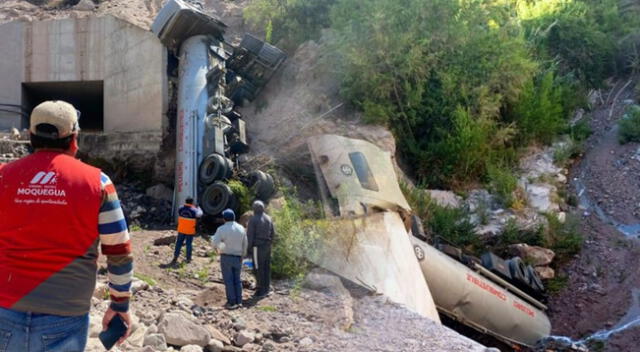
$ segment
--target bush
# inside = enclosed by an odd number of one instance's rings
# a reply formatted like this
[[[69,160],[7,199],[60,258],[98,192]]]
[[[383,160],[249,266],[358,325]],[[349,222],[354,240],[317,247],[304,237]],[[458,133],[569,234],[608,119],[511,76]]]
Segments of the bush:
[[[317,40],[320,36],[322,28],[330,27],[329,10],[336,0],[257,0],[250,3],[243,13],[248,22],[264,30],[267,42],[276,43],[286,49],[293,50],[303,42],[309,40]]]
[[[514,192],[517,186],[517,179],[513,171],[506,167],[495,166],[494,164],[490,163],[487,167],[487,175],[488,177],[490,190],[497,195],[502,203],[507,207],[511,207],[515,201]]]
[[[239,217],[240,216],[251,209],[251,203],[255,196],[252,191],[241,182],[237,180],[231,180],[227,183],[237,200],[237,209],[235,209]]]
[[[458,208],[443,207],[431,200],[428,193],[424,190],[419,188],[411,187],[405,184],[401,184],[401,188],[409,204],[417,216],[421,218],[426,232],[432,237],[439,236],[456,246],[463,248],[467,251],[473,253],[480,253],[484,247],[481,239],[475,234],[474,230],[475,226],[469,222],[469,215],[464,209]]]
[[[330,226],[329,221],[309,218],[310,211],[317,207],[314,203],[302,203],[291,196],[287,196],[283,208],[272,213],[276,235],[272,250],[272,272],[274,278],[301,278],[310,270],[312,260],[317,254],[318,239],[324,237]]]
[[[553,250],[556,254],[556,265],[569,260],[576,254],[580,252],[583,242],[583,238],[580,232],[580,226],[579,219],[573,215],[568,215],[565,223],[561,223],[554,214],[547,215],[548,224],[545,235],[543,246]]]
[[[618,139],[621,144],[625,144],[629,142],[640,142],[640,106],[632,106],[629,110],[618,123]]]
[[[563,107],[564,96],[563,92],[564,88],[562,84],[554,82],[554,76],[553,72],[547,72],[543,76],[536,80],[532,80],[527,83],[518,102],[515,104],[513,120],[516,124],[518,128],[518,140],[521,145],[527,145],[533,141],[547,144],[551,142],[555,136],[562,132],[565,126],[565,117],[567,114]]]

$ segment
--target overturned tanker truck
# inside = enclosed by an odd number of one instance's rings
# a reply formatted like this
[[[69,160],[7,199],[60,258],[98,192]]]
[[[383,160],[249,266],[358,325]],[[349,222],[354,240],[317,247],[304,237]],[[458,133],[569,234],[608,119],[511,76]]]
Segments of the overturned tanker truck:
[[[308,144],[326,216],[335,218],[340,225],[323,239],[323,253],[314,261],[328,270],[386,295],[392,300],[437,322],[439,318],[428,306],[434,306],[439,313],[507,343],[532,347],[550,334],[551,324],[545,312],[547,308],[541,301],[544,297],[544,288],[535,271],[516,257],[506,261],[490,252],[484,254],[479,258],[467,254],[440,238],[429,238],[423,229],[420,220],[411,210],[398,185],[390,155],[369,142],[332,135],[309,137]]]
[[[216,223],[220,218],[220,213],[227,208],[237,208],[238,201],[227,181],[233,179],[239,180],[253,189],[257,198],[266,201],[275,193],[274,179],[268,173],[258,170],[246,170],[241,167],[242,155],[249,151],[244,121],[241,115],[235,108],[253,100],[286,58],[286,54],[279,49],[246,33],[238,46],[234,46],[224,40],[226,24],[208,15],[181,0],[170,0],[162,7],[150,29],[179,60],[176,135],[176,168],[174,210],[189,197],[194,197],[201,206],[209,223]]]

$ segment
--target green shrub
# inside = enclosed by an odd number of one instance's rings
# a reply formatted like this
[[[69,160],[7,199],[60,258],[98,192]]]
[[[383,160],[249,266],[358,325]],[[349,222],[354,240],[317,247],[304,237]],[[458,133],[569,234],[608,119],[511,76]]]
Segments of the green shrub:
[[[632,106],[629,110],[618,123],[618,139],[621,144],[625,144],[629,142],[640,142],[640,106]]]
[[[547,290],[550,294],[556,294],[558,293],[566,287],[567,287],[568,283],[568,278],[566,275],[558,274],[553,278],[549,280],[545,281],[545,286]]]
[[[500,200],[505,206],[510,207],[514,204],[514,197],[513,193],[517,186],[517,179],[513,171],[506,167],[495,166],[492,162],[487,167],[487,174],[489,182],[489,187],[492,192],[498,196]]]
[[[422,220],[426,232],[433,237],[439,236],[456,246],[463,248],[467,251],[473,253],[480,253],[484,247],[481,239],[475,234],[474,230],[475,226],[469,222],[469,215],[463,208],[458,208],[442,207],[430,199],[429,195],[425,190],[418,188],[413,188],[405,184],[401,184],[401,188],[414,212]]]
[[[304,276],[310,268],[313,257],[318,255],[317,251],[318,239],[323,237],[330,227],[329,221],[309,218],[307,208],[317,207],[313,204],[303,204],[291,196],[287,196],[283,208],[272,213],[276,236],[272,250],[272,271],[274,278],[296,278]]]
[[[548,221],[543,247],[551,249],[556,253],[556,265],[560,263],[565,262],[572,258],[575,254],[579,253],[582,247],[583,241],[583,237],[580,231],[580,223],[578,218],[568,214],[565,223],[561,223],[558,219],[555,214],[550,214],[546,216]]]
[[[298,45],[307,40],[315,40],[319,38],[322,29],[330,27],[329,10],[336,0],[257,0],[251,2],[244,12],[244,16],[247,21],[255,26],[264,29],[267,42],[276,43],[285,49],[294,50]]]
[[[564,129],[566,113],[563,104],[564,99],[563,92],[564,87],[561,84],[554,82],[554,75],[551,71],[546,73],[538,79],[529,81],[526,85],[519,100],[515,105],[513,115],[513,119],[518,127],[519,141],[520,145],[527,145],[532,141],[544,143],[550,143],[556,135]]]
[[[253,192],[240,181],[236,180],[231,180],[227,182],[227,183],[237,200],[237,207],[236,211],[239,216],[243,214],[247,211],[251,210],[251,204],[254,197]]]
[[[540,226],[530,229],[520,229],[514,219],[510,219],[507,223],[502,233],[489,244],[495,252],[506,257],[509,255],[508,247],[514,244],[525,243],[534,246],[542,246],[544,243],[544,227]]]
[[[568,133],[573,140],[577,142],[582,142],[592,135],[593,132],[589,124],[589,119],[583,118],[574,125],[569,127]]]

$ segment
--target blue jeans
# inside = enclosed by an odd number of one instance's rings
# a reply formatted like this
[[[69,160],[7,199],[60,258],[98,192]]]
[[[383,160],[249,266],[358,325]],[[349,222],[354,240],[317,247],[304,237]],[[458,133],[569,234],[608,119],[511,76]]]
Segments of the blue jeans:
[[[174,256],[174,260],[177,260],[179,258],[183,244],[186,239],[186,256],[187,261],[191,261],[192,257],[192,244],[194,235],[187,235],[180,233],[178,233],[178,234],[175,247]]]
[[[228,305],[242,304],[242,285],[240,277],[242,262],[242,257],[222,254],[220,258],[221,267]]]
[[[8,309],[0,308],[0,352],[28,352],[32,351],[59,352],[84,352],[88,337],[89,315],[73,316],[69,317],[44,314],[21,312]]]

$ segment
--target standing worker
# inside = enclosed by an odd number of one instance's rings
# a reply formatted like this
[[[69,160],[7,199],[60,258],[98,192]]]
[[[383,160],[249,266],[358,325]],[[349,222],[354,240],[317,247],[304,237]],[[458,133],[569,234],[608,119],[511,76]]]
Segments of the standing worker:
[[[224,308],[231,309],[239,308],[242,304],[242,285],[240,277],[242,265],[242,258],[246,253],[248,246],[247,236],[244,227],[235,221],[235,215],[234,211],[230,209],[225,209],[222,214],[226,223],[218,228],[212,240],[213,244],[221,253],[220,259],[221,269],[225,286],[227,301]]]
[[[259,200],[255,200],[252,206],[254,214],[249,220],[247,228],[247,235],[249,242],[249,246],[256,270],[257,286],[255,294],[255,298],[262,298],[270,295],[271,257],[271,248],[275,233],[273,223],[269,215],[264,212],[265,208],[264,203]]]
[[[197,219],[202,217],[203,213],[199,206],[194,205],[193,198],[190,197],[184,202],[187,203],[178,210],[178,226],[177,230],[178,234],[175,246],[174,256],[173,259],[169,265],[173,266],[176,264],[181,252],[182,246],[186,240],[186,262],[190,263],[192,259],[192,244],[196,231]]]
[[[133,262],[129,236],[115,188],[109,178],[99,170],[76,159],[79,112],[70,104],[62,101],[46,101],[34,108],[30,118],[30,141],[35,153],[3,166],[0,170],[0,348],[4,351],[83,351],[87,341],[91,300],[95,288],[97,267],[98,246],[107,258],[107,265],[111,303],[104,315],[102,323],[104,331],[115,316],[119,316],[130,327],[118,343],[123,342],[129,334],[132,323],[128,312]]]

